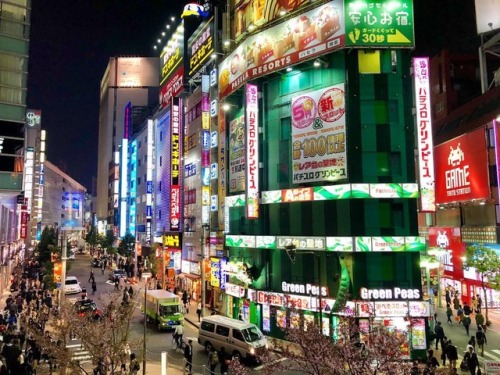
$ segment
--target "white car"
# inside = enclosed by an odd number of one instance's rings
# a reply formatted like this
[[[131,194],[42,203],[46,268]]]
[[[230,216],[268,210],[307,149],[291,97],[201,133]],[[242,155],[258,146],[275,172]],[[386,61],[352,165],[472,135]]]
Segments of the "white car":
[[[67,276],[66,279],[64,289],[64,293],[67,294],[74,294],[81,293],[82,289],[78,280],[75,276]]]

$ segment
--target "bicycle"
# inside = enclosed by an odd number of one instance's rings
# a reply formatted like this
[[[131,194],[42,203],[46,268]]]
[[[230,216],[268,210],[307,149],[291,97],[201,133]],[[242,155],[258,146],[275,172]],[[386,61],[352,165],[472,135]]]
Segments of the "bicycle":
[[[181,336],[178,340],[177,337],[174,335],[172,335],[172,343],[171,345],[174,351],[177,351],[177,349],[181,349],[182,353],[187,345]]]

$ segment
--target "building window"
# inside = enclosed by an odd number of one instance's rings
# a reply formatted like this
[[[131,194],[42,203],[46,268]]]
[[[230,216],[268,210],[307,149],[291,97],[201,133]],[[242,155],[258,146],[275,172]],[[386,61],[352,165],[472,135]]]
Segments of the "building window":
[[[162,164],[162,156],[160,156],[159,159],[159,165],[161,168]]]
[[[163,131],[160,131],[159,137],[161,142],[162,140],[163,142]]]
[[[140,176],[137,180],[137,185],[140,185],[141,184],[141,180]]]

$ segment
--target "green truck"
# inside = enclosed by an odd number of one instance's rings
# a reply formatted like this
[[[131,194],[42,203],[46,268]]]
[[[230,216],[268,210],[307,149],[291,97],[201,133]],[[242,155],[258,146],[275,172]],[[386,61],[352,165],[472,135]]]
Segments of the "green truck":
[[[146,313],[147,317],[155,322],[159,330],[164,330],[174,329],[178,325],[182,325],[184,321],[184,317],[181,311],[181,304],[179,296],[165,290],[147,290],[146,295]]]

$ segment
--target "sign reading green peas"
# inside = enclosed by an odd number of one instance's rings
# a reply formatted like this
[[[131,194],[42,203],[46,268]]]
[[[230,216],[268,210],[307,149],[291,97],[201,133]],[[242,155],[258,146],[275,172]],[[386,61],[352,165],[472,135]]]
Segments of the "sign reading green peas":
[[[397,1],[389,0],[345,0],[345,14],[346,46],[394,47],[414,47],[414,39],[413,0],[407,0]]]

